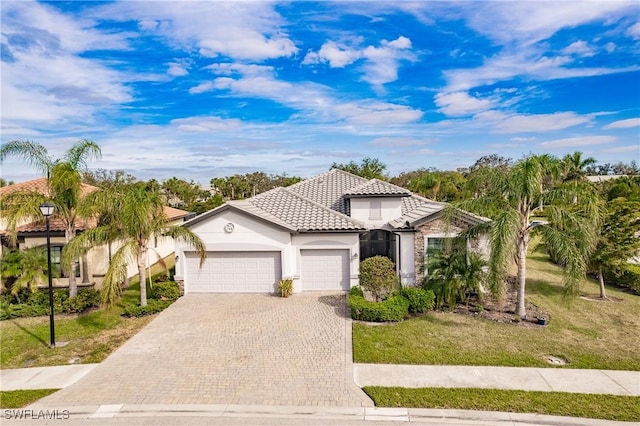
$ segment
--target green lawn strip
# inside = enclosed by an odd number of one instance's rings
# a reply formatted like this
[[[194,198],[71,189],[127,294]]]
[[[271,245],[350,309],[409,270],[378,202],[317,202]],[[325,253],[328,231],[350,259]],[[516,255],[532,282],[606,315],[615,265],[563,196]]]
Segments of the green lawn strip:
[[[68,344],[53,349],[49,349],[49,320],[48,316],[0,321],[0,339],[2,346],[0,353],[0,368],[4,369],[58,365],[98,363],[103,360],[153,319],[155,315],[138,318],[130,318],[122,317],[122,307],[114,307],[110,309],[99,309],[92,312],[75,315],[55,315],[55,334],[57,343],[64,342]],[[140,296],[138,280],[136,278],[124,292],[120,304],[128,303],[139,304]],[[170,256],[164,259],[168,268],[175,264],[175,258]],[[161,273],[164,269],[156,263],[151,270],[153,274]]]
[[[19,408],[24,407],[59,390],[57,389],[40,389],[36,390],[26,390],[4,391],[0,391],[0,408],[4,409],[13,408]]]
[[[548,326],[526,327],[447,312],[431,312],[423,316],[401,322],[373,326],[356,322],[353,327],[354,361],[362,363],[480,365],[534,367],[551,367],[544,358],[550,355],[567,359],[569,368],[640,370],[640,297],[609,288],[608,293],[614,301],[595,301],[578,298],[569,300],[563,297],[562,277],[560,268],[548,262],[544,255],[530,254],[528,263],[527,300],[550,313],[551,320]],[[584,294],[598,295],[596,282],[586,280],[581,287]]]
[[[378,407],[394,407],[473,410],[529,413],[626,421],[640,421],[640,397],[554,392],[458,388],[409,388],[387,387],[365,387],[364,391],[370,396]]]

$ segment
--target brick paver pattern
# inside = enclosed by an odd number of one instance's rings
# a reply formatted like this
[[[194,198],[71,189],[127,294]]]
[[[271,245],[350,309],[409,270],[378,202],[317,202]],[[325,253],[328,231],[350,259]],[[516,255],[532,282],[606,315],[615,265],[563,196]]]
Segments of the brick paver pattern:
[[[206,294],[188,295],[180,299],[77,383],[40,401],[41,405],[137,404],[241,404],[325,406],[369,406],[373,403],[353,381],[351,322],[348,317],[344,293],[301,293],[286,299],[264,294]]]

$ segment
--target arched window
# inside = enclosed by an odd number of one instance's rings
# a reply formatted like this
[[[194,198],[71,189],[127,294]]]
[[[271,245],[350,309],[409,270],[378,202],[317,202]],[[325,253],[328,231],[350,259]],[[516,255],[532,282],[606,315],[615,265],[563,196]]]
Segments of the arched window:
[[[389,231],[377,229],[378,230],[372,230],[360,235],[360,261],[378,255],[386,256],[396,263],[396,235]]]

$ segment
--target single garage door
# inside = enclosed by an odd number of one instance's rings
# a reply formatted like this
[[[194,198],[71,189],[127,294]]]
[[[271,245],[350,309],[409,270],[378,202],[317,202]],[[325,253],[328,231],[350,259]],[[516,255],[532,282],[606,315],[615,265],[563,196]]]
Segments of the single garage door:
[[[350,284],[349,251],[340,249],[332,250],[301,250],[301,255],[302,263],[301,270],[302,286],[304,291],[323,290],[349,290]]]
[[[277,283],[281,278],[281,252],[207,252],[207,259],[200,270],[199,265],[199,258],[196,253],[186,253],[187,270],[185,288],[187,293],[273,293],[276,289]]]

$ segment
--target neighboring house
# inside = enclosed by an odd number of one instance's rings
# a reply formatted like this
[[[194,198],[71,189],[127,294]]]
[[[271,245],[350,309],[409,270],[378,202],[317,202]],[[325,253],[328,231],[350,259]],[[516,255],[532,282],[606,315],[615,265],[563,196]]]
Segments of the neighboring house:
[[[432,201],[414,194],[403,188],[376,179],[368,180],[341,170],[333,170],[284,188],[277,188],[242,201],[231,201],[184,223],[206,243],[207,259],[200,269],[198,256],[190,246],[181,244],[176,246],[176,279],[183,282],[185,293],[210,292],[274,292],[280,278],[294,278],[294,291],[331,290],[347,290],[358,283],[360,261],[375,255],[384,255],[394,261],[403,285],[415,285],[421,282],[425,251],[444,247],[445,239],[453,237],[464,228],[489,220],[462,211],[458,212],[455,224],[447,224],[442,216],[446,204]],[[487,237],[468,242],[469,249],[488,254]]]
[[[79,287],[92,286],[100,287],[109,264],[109,247],[104,246],[94,248],[76,262],[74,269]],[[54,286],[64,287],[68,286],[68,277],[63,274],[60,265],[61,251],[65,244],[65,229],[61,220],[54,215],[50,219],[50,233],[52,268],[57,271],[58,278],[54,279]],[[22,249],[34,247],[41,247],[46,248],[46,225],[44,219],[35,222],[23,221],[16,227],[17,248]],[[26,191],[48,194],[47,178],[42,178],[0,188],[0,198],[11,192],[18,191]],[[148,261],[148,265],[156,262],[158,257],[163,258],[173,253],[175,245],[171,237],[159,236],[155,240]],[[166,206],[164,210],[172,225],[181,224],[190,216],[189,212]],[[2,212],[0,210],[0,235],[3,246],[9,246],[9,233],[6,219],[1,216]],[[96,226],[96,221],[80,219],[76,223],[77,233]],[[130,278],[138,273],[137,267],[134,260],[128,266],[127,274]],[[82,196],[87,195],[99,188],[90,185],[82,184]],[[119,247],[116,242],[110,249],[113,254]],[[151,254],[155,251],[157,255]]]

